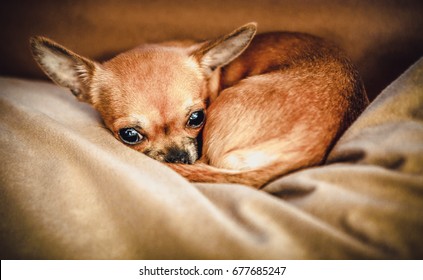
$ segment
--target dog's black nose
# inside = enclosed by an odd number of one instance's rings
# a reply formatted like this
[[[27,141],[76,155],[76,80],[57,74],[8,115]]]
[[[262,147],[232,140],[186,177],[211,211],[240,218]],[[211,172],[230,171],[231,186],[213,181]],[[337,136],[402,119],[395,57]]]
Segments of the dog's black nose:
[[[192,163],[190,161],[189,154],[185,151],[181,150],[177,148],[170,148],[165,158],[165,161],[169,163],[179,163],[188,164]]]

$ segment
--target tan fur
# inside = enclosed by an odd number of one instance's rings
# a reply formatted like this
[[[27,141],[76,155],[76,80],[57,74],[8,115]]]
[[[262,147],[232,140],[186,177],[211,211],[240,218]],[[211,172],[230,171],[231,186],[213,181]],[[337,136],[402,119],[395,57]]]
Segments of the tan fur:
[[[222,182],[247,184],[258,188],[282,175],[298,169],[319,164],[323,162],[327,153],[336,140],[369,103],[359,75],[347,58],[334,46],[316,37],[294,33],[270,33],[256,36],[246,51],[232,63],[222,69],[221,82],[222,92],[208,110],[208,118],[203,134],[204,141],[202,163],[189,166],[175,165],[170,166],[175,170],[192,181],[203,182]],[[208,164],[222,169],[211,168]]]
[[[344,55],[334,46],[318,38],[306,34],[277,32],[254,36],[256,29],[255,24],[249,24],[215,40],[197,44],[186,41],[142,46],[121,54],[102,64],[84,58],[45,38],[39,37],[30,40],[34,57],[44,71],[58,84],[70,88],[79,100],[87,102],[100,112],[106,124],[118,140],[120,129],[132,127],[144,136],[142,142],[131,147],[161,161],[174,163],[183,162],[181,153],[189,157],[188,163],[192,163],[198,159],[196,138],[204,126],[190,127],[186,124],[191,113],[203,109],[208,117],[203,130],[202,158],[194,165],[180,164],[168,165],[192,181],[241,183],[258,187],[283,174],[301,168],[322,163],[328,151],[335,141],[368,104],[367,98],[361,81],[355,69]]]

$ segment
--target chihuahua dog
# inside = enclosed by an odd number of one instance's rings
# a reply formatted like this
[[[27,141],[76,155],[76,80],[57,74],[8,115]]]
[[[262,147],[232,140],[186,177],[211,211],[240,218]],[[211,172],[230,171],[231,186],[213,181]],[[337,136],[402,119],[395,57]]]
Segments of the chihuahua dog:
[[[300,33],[276,32],[256,35],[256,23],[251,23],[237,29],[231,33],[213,40],[198,43],[186,41],[144,45],[120,54],[108,61],[100,63],[87,59],[44,37],[35,37],[30,40],[33,56],[44,72],[57,84],[69,88],[79,101],[89,102],[101,115],[105,124],[119,141],[157,160],[164,162],[191,181],[200,182],[240,183],[258,188],[280,176],[301,168],[321,164],[335,141],[366,107],[368,100],[361,80],[354,66],[337,47],[315,36]],[[200,136],[202,141],[201,159],[197,142]]]

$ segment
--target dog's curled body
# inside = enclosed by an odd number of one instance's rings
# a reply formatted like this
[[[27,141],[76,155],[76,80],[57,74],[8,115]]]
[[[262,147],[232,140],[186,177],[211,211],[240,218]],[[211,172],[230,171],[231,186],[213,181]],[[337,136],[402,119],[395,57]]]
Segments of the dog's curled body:
[[[337,139],[367,106],[368,101],[363,84],[355,68],[341,51],[335,46],[317,37],[299,33],[276,32],[257,35],[246,50],[236,59],[221,69],[219,84],[220,92],[207,111],[207,119],[203,133],[202,159],[193,165],[170,164],[172,168],[193,182],[216,182],[239,183],[260,187],[279,176],[301,168],[321,164],[329,150]]]
[[[157,160],[164,162],[191,181],[241,183],[256,187],[260,187],[280,175],[305,167],[322,163],[330,148],[342,133],[362,111],[368,103],[363,85],[355,68],[338,48],[317,37],[299,33],[277,32],[256,35],[256,24],[251,23],[217,39],[199,43],[184,41],[155,44],[146,44],[122,53],[111,59],[102,63],[83,57],[47,38],[38,36],[31,38],[30,45],[34,58],[45,73],[58,85],[69,88],[78,100],[91,104],[100,114],[106,126],[118,140],[124,144]],[[198,161],[197,140],[202,131],[202,156]]]

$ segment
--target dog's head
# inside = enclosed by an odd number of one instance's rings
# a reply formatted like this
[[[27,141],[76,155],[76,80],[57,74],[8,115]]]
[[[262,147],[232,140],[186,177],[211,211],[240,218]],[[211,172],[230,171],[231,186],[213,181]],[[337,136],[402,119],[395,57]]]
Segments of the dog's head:
[[[101,63],[90,60],[75,53],[49,39],[42,37],[33,37],[30,41],[33,56],[44,72],[57,84],[69,88],[78,99],[92,105],[101,115],[106,125],[121,142],[157,160],[175,163],[192,163],[198,158],[197,145],[197,137],[205,122],[207,101],[210,97],[212,79],[216,81],[217,69],[229,63],[245,50],[256,32],[256,24],[247,24],[231,33],[212,41],[186,46],[181,43],[146,45],[120,54],[108,61]]]

